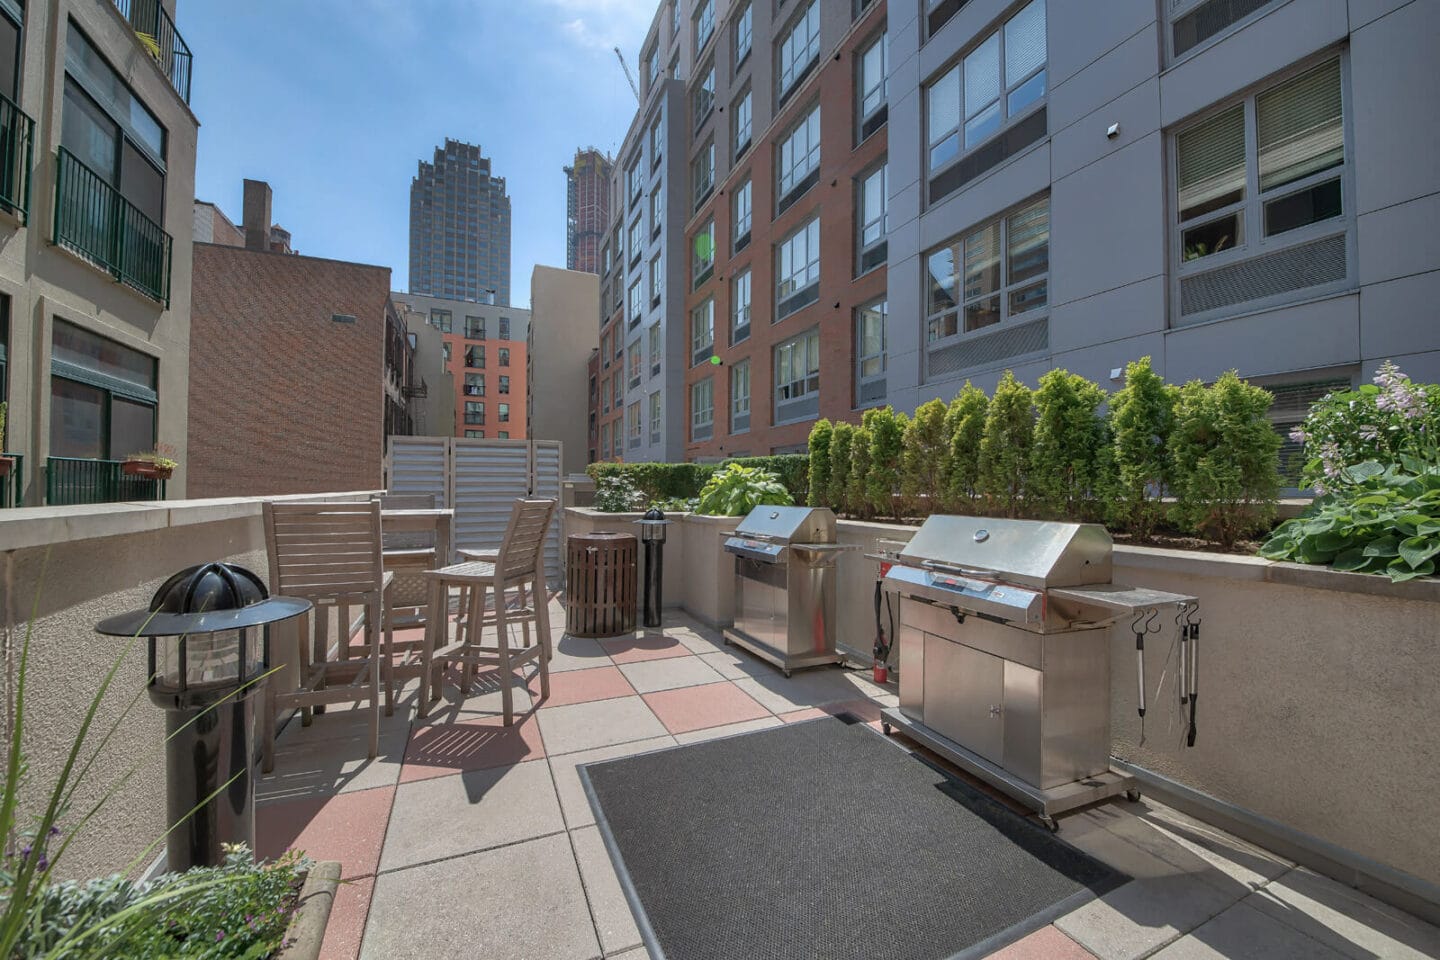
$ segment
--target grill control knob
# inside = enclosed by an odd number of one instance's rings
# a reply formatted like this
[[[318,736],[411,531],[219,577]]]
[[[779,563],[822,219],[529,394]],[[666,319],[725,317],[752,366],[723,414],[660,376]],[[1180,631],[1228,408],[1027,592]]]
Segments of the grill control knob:
[[[769,516],[769,519],[778,519],[780,515],[778,511],[772,511]]]
[[[982,543],[989,539],[989,531],[983,528],[976,531],[973,535],[973,540],[978,543]]]

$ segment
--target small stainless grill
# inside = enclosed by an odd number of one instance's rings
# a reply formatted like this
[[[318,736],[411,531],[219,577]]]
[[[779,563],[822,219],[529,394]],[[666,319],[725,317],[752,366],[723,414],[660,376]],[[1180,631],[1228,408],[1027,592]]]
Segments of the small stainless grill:
[[[1124,792],[1135,793],[1134,779],[1110,769],[1110,673],[1107,628],[1127,613],[1157,611],[1168,606],[1193,613],[1197,602],[1191,597],[1112,584],[1112,540],[1101,525],[933,515],[889,563],[884,579],[900,596],[900,704],[881,713],[887,733],[895,725],[976,775],[1034,807],[1053,829],[1053,814]],[[1143,717],[1143,647],[1137,640],[1140,708]]]
[[[836,518],[828,508],[761,506],[751,511],[724,544],[725,551],[735,556],[735,624],[724,631],[724,637],[782,668],[788,677],[793,669],[841,661],[835,647],[835,561],[844,548],[836,543]]]

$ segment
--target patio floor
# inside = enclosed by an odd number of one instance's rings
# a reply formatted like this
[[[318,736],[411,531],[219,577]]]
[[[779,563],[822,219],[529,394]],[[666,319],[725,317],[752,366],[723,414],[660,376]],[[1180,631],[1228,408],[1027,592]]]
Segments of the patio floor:
[[[321,956],[327,960],[400,956],[574,959],[647,956],[579,782],[576,765],[845,711],[878,725],[879,707],[896,703],[894,689],[873,685],[867,673],[827,668],[795,674],[791,680],[682,614],[670,614],[661,630],[603,642],[565,636],[559,600],[550,604],[557,649],[551,664],[552,697],[539,705],[518,692],[514,727],[501,725],[499,688],[483,677],[467,699],[450,683],[426,720],[416,720],[413,682],[391,717],[382,717],[379,758],[367,761],[363,712],[333,707],[306,729],[294,720],[278,739],[276,770],[258,785],[257,848],[268,857],[295,846],[316,859],[341,861],[344,876]],[[1440,929],[1152,801],[1103,805],[1062,819],[1061,837],[1136,879],[993,955],[1006,960],[1090,958],[1395,958],[1440,956]]]

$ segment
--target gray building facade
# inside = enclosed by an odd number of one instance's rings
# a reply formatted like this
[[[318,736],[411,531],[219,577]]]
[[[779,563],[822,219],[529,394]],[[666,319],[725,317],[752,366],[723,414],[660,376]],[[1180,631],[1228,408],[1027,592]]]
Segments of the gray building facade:
[[[506,307],[510,302],[511,242],[511,206],[504,177],[492,176],[491,161],[482,155],[481,147],[447,138],[444,145],[435,149],[432,162],[421,161],[410,189],[409,291],[414,294],[475,301],[490,301]]]
[[[905,411],[932,397],[949,398],[968,379],[989,390],[1007,367],[1032,386],[1043,371],[1060,366],[1117,389],[1126,362],[1148,355],[1169,381],[1210,380],[1231,368],[1276,392],[1276,427],[1301,418],[1309,401],[1335,386],[1363,381],[1388,357],[1418,380],[1440,380],[1440,330],[1430,306],[1440,299],[1440,117],[1432,97],[1440,82],[1440,5],[1430,0],[1116,0],[1100,5],[1051,0],[892,0],[887,12],[890,49],[888,400]]]

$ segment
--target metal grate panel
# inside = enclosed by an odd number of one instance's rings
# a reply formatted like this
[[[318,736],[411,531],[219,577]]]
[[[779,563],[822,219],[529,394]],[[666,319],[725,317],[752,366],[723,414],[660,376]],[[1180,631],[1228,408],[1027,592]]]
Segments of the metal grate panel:
[[[775,408],[777,424],[787,422],[812,418],[818,415],[818,392],[795,400],[786,402],[777,402]]]
[[[818,182],[819,174],[818,168],[808,174],[779,200],[777,207],[777,216],[783,213]]]
[[[1273,0],[1211,0],[1178,19],[1172,24],[1173,55],[1178,57],[1268,4]]]
[[[883,241],[862,253],[860,267],[860,272],[865,273],[886,262],[888,254],[888,241]]]
[[[887,122],[888,118],[888,104],[882,106],[870,117],[864,121],[862,125],[860,138],[862,142],[867,139],[877,130]]]
[[[885,398],[887,391],[886,379],[880,378],[859,383],[858,391],[858,400],[861,404],[875,402]]]
[[[692,441],[702,441],[711,439],[713,432],[713,422],[697,425],[692,424],[691,435]]]
[[[410,495],[414,494],[434,496],[437,508],[451,507],[447,478],[449,458],[449,442],[447,438],[394,436],[390,438],[390,458],[387,491],[392,494]]]
[[[967,369],[989,365],[1015,357],[1048,350],[1048,317],[1033,321],[1001,328],[994,333],[962,340],[952,345],[933,350],[929,353],[928,370],[932,377],[953,373]]]
[[[818,300],[818,281],[779,302],[775,322],[779,321]]]
[[[1345,234],[1340,234],[1253,258],[1214,270],[1182,278],[1180,284],[1181,316],[1186,317],[1229,306],[1342,280],[1347,276]]]
[[[736,432],[749,429],[750,423],[750,415],[748,412],[743,414],[739,414],[732,416],[732,422],[731,426],[732,432]]]
[[[929,181],[929,202],[933,204],[982,174],[1043,138],[1048,130],[1047,108],[1043,106],[1033,113],[971,152]]]

